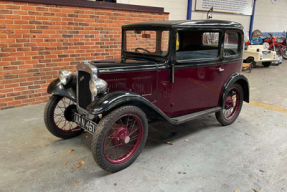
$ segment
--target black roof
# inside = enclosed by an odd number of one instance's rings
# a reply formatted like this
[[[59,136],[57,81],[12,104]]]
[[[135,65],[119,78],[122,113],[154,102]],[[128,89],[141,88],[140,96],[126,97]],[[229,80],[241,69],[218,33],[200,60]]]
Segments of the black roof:
[[[124,24],[123,28],[128,28],[147,27],[168,27],[166,28],[175,27],[193,27],[191,28],[198,27],[219,28],[232,28],[243,29],[243,26],[239,23],[231,21],[219,20],[213,20],[209,19],[211,20],[178,20],[158,21],[151,21],[136,23],[125,25]]]

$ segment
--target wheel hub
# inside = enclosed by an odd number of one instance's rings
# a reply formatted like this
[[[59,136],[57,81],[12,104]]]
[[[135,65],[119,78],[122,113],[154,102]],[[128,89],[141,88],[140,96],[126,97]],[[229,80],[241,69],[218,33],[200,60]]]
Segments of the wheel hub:
[[[230,108],[234,107],[234,101],[232,97],[230,96],[229,95],[226,99],[225,109],[226,107],[226,109],[230,109]]]
[[[115,131],[114,132],[112,137],[113,137],[112,143],[114,144],[112,145],[127,144],[130,142],[129,132],[127,128],[125,127],[120,127]]]
[[[73,121],[75,111],[76,113],[77,111],[77,106],[75,105],[70,105],[65,109],[64,114],[64,116],[67,121]]]

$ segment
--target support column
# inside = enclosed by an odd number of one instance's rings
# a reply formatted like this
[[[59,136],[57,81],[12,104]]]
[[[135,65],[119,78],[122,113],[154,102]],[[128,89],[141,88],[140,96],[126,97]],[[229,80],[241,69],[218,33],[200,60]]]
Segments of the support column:
[[[192,0],[188,0],[187,13],[187,20],[191,20],[192,4]]]
[[[249,37],[251,41],[253,28],[254,19],[255,11],[256,1],[258,0],[254,0],[253,9],[252,14],[250,18],[250,22],[249,33]]]

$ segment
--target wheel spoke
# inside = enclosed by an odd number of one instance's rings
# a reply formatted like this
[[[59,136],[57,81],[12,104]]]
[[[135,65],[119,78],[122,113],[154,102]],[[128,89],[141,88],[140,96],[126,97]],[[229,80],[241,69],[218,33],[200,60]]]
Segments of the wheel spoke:
[[[127,118],[127,123],[126,127],[128,128],[129,122],[129,116],[127,117],[128,119]]]
[[[130,139],[130,142],[134,140],[136,140],[140,137],[137,136],[135,137]]]
[[[131,135],[136,131],[138,130],[138,126],[137,129],[136,129],[132,132],[128,135]]]
[[[58,126],[59,123],[63,121],[62,120],[64,116],[63,116],[57,121],[56,125]]]
[[[129,132],[132,132],[134,128],[134,126],[136,122],[135,118],[134,120],[131,131]]]

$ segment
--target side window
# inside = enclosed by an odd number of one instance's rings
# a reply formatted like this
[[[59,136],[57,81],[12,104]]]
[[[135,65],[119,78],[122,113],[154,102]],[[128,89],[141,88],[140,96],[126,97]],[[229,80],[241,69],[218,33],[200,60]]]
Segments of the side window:
[[[227,32],[225,33],[224,48],[224,56],[230,56],[238,54],[239,38],[238,33],[236,32]]]
[[[198,31],[186,30],[179,30],[176,36],[177,37],[176,44],[176,57],[177,61],[191,60],[206,59],[214,59],[218,57],[219,49],[219,32]]]
[[[205,32],[207,33],[203,33],[203,39],[202,37],[203,43],[203,44],[207,45],[218,46],[219,33]]]

